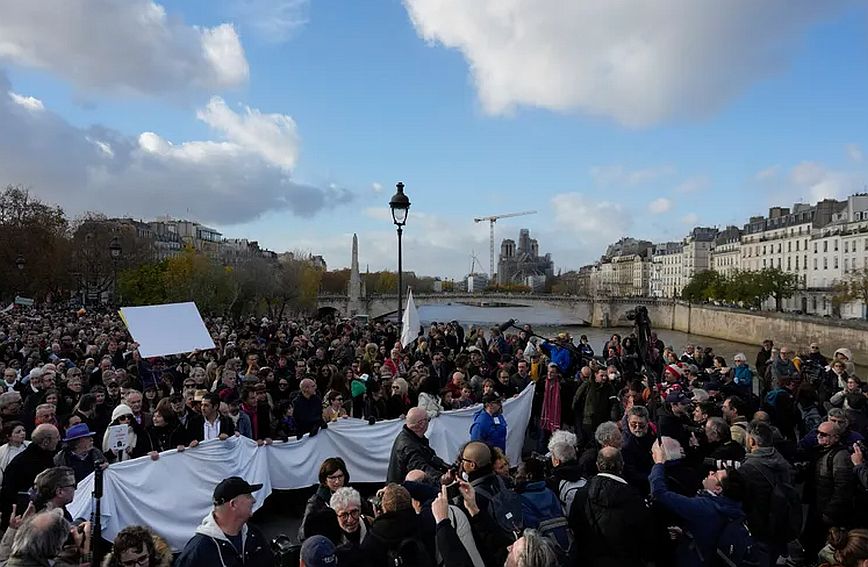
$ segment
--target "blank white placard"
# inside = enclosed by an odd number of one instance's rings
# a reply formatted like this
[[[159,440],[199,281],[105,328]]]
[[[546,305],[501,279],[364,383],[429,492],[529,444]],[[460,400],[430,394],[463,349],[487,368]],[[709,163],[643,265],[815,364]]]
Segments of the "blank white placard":
[[[152,357],[191,352],[195,350],[206,350],[215,348],[215,344],[207,330],[196,305],[192,302],[121,308],[120,314],[135,342],[139,343],[139,352],[142,357]]]

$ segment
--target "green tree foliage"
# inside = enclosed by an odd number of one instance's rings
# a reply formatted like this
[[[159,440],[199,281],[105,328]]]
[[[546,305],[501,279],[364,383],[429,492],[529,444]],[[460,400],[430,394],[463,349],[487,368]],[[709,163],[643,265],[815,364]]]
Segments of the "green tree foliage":
[[[859,301],[868,306],[868,268],[864,268],[847,273],[843,279],[834,286],[834,291],[833,302],[838,306],[853,301]]]
[[[758,308],[769,298],[774,298],[776,310],[781,311],[783,300],[792,296],[800,288],[798,275],[785,272],[777,268],[767,268],[760,271],[736,271],[726,276],[714,271],[698,272],[682,290],[681,297],[689,301],[720,301]]]

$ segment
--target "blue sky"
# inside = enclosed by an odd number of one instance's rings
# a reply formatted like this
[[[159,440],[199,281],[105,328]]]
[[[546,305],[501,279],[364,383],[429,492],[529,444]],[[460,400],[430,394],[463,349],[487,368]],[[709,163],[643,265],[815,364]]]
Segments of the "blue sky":
[[[608,243],[626,234],[654,240],[679,239],[694,225],[740,224],[776,205],[863,192],[868,179],[868,10],[858,2],[767,1],[563,2],[552,0],[391,0],[351,2],[331,0],[151,1],[70,0],[58,8],[42,3],[4,3],[0,20],[0,126],[0,182],[28,185],[35,194],[77,215],[90,209],[148,219],[160,214],[189,217],[222,230],[226,236],[251,238],[274,250],[303,250],[324,255],[331,268],[348,265],[351,233],[360,233],[360,262],[374,270],[395,267],[395,237],[386,205],[397,181],[404,181],[413,204],[405,235],[405,268],[426,274],[458,278],[468,270],[472,251],[488,266],[488,227],[472,223],[475,216],[535,209],[538,215],[498,222],[498,241],[527,226],[564,271],[596,259]]]

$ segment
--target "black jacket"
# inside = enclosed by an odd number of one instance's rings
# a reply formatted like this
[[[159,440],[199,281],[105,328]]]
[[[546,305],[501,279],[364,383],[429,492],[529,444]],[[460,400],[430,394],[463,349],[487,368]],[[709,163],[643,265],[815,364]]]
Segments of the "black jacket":
[[[590,567],[644,567],[643,552],[651,547],[650,513],[639,493],[632,487],[611,477],[597,475],[578,492],[570,514],[569,523],[576,537],[575,549],[580,550],[583,565]]]
[[[186,427],[187,439],[200,441],[204,441],[204,417],[200,414],[195,414],[189,418]],[[231,418],[226,416],[222,416],[217,417],[220,421],[220,434],[226,434],[228,437],[234,435],[235,431],[234,424]]]
[[[174,567],[202,567],[206,566],[225,567],[271,567],[275,566],[273,554],[268,542],[261,532],[256,528],[248,524],[242,529],[242,550],[236,550],[213,519],[213,515],[210,512],[197,529],[195,535],[189,540],[180,556],[176,562]]]
[[[656,437],[649,431],[642,437],[635,436],[628,430],[624,431],[621,452],[624,463],[624,467],[621,475],[628,483],[642,494],[647,494],[649,490],[648,476],[653,465],[653,460],[651,456],[651,449]]]
[[[769,542],[771,536],[769,523],[770,511],[770,501],[774,483],[793,483],[793,471],[790,465],[774,447],[761,447],[746,456],[742,465],[738,470],[745,481],[745,496],[743,500],[743,507],[747,517],[746,523],[751,533],[758,541]]]
[[[394,442],[391,453],[386,482],[391,483],[402,483],[409,471],[418,469],[424,471],[432,480],[439,479],[440,475],[446,472],[449,467],[435,452],[429,445],[429,440],[425,437],[420,437],[404,425]]]
[[[403,540],[409,538],[416,538],[422,543],[418,519],[415,511],[411,508],[400,511],[386,513],[376,518],[360,547],[360,554],[366,558],[369,567],[393,567],[389,564],[388,557],[389,550],[397,549]]]
[[[809,503],[813,511],[827,526],[849,526],[852,519],[855,496],[855,478],[853,468],[848,451],[844,446],[839,444],[832,447],[823,449],[813,463],[812,470],[813,474],[805,492],[812,494],[813,498]]]
[[[35,477],[43,471],[54,466],[54,452],[45,450],[35,444],[31,443],[19,454],[13,458],[4,472],[2,488],[0,492],[0,510],[2,510],[2,528],[5,529],[8,525],[8,520],[10,516],[12,506],[16,501],[17,493],[28,491],[32,488]]]

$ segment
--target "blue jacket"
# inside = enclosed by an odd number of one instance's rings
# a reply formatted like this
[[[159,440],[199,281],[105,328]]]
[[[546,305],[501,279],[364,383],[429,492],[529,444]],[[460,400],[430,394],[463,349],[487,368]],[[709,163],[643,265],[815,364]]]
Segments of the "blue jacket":
[[[656,503],[683,520],[682,527],[693,535],[693,540],[683,537],[676,551],[677,567],[699,567],[712,564],[711,560],[715,557],[718,538],[730,520],[740,518],[744,520],[745,516],[740,503],[722,495],[716,496],[704,490],[694,497],[686,497],[671,491],[666,486],[665,467],[661,464],[654,464],[649,477],[652,497]]]
[[[474,415],[474,420],[470,430],[471,441],[481,441],[494,447],[498,447],[506,452],[507,423],[502,413],[496,416],[492,416],[483,409],[479,409]]]
[[[746,387],[752,386],[753,376],[752,371],[746,364],[742,366],[735,366],[733,369],[733,377],[734,381],[737,386]]]
[[[558,367],[561,373],[565,378],[569,376],[569,372],[572,361],[572,356],[569,350],[544,340],[539,347]]]

